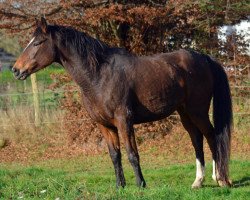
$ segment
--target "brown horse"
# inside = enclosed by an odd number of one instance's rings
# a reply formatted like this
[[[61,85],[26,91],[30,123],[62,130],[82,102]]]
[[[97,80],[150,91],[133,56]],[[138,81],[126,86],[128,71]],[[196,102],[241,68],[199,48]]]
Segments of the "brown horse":
[[[103,135],[107,142],[110,154],[115,170],[117,186],[125,187],[125,181],[121,159],[120,143],[119,136],[124,140],[128,158],[134,170],[138,186],[144,187],[146,184],[141,171],[138,152],[135,138],[133,125],[157,120],[167,117],[176,110],[179,114],[183,125],[190,135],[195,151],[197,168],[195,181],[192,186],[194,188],[201,187],[204,179],[204,167],[203,136],[207,139],[213,158],[213,177],[221,186],[230,185],[228,167],[230,152],[230,147],[232,112],[230,90],[227,77],[221,65],[206,55],[191,51],[181,50],[170,53],[165,53],[148,56],[138,57],[120,48],[113,48],[94,38],[68,27],[47,25],[47,21],[43,17],[38,23],[32,39],[17,60],[12,70],[17,79],[24,80],[31,74],[55,62],[60,63],[68,72],[81,88],[84,106],[93,120],[98,124]],[[213,107],[214,127],[210,122],[208,113],[212,97],[213,97]]]

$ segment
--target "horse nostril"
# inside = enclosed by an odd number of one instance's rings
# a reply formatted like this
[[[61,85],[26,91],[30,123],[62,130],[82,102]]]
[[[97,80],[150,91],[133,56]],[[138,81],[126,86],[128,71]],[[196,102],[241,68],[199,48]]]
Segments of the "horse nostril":
[[[12,70],[12,71],[16,77],[17,76],[20,74],[20,70],[13,67]]]
[[[18,70],[17,69],[13,67],[12,70],[13,74],[14,73]]]

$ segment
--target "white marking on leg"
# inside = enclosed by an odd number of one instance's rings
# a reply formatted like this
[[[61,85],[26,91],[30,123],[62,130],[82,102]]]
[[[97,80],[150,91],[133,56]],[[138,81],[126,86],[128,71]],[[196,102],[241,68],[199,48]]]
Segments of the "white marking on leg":
[[[205,174],[205,170],[204,165],[203,167],[201,163],[197,158],[196,161],[196,178],[204,178]]]
[[[213,170],[212,179],[217,182],[216,173],[216,164],[214,160],[213,161]]]
[[[196,178],[193,184],[192,183],[192,188],[199,188],[201,187],[204,180],[205,174],[205,168],[197,158],[196,161]]]
[[[23,51],[25,51],[30,45],[34,40],[35,38],[34,36],[28,44]]]

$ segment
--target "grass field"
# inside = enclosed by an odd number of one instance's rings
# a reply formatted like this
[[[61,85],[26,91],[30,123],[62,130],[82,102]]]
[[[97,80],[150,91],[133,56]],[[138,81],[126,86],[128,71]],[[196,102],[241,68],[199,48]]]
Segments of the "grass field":
[[[235,200],[240,199],[245,200],[249,198],[250,194],[250,161],[232,161],[230,167],[232,180],[233,178],[234,188],[220,188],[211,180],[211,164],[207,165],[207,174],[205,183],[203,188],[196,190],[191,189],[191,185],[195,175],[195,168],[194,164],[182,164],[168,165],[171,163],[165,163],[165,167],[163,167],[164,161],[157,158],[153,158],[153,163],[147,163],[142,161],[142,167],[147,183],[147,189],[140,189],[135,186],[135,179],[131,168],[126,160],[124,166],[127,185],[125,189],[116,189],[115,184],[115,178],[109,157],[106,153],[102,155],[72,159],[70,160],[50,160],[29,165],[24,165],[15,163],[9,164],[0,164],[0,198],[3,199],[93,199],[184,199],[211,199],[215,200],[230,199]]]

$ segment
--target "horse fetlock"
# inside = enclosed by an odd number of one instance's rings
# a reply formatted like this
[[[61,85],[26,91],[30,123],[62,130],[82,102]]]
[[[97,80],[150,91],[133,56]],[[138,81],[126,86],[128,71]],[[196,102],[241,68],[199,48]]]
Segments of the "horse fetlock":
[[[124,188],[126,186],[126,182],[124,177],[117,179],[117,183],[116,184],[117,188],[121,188],[120,187]]]
[[[146,187],[146,183],[145,180],[141,180],[143,181],[139,181],[137,184],[139,187],[144,188]]]
[[[212,178],[215,182],[217,182],[216,174],[215,176],[213,173]]]

